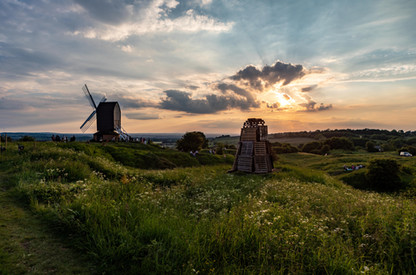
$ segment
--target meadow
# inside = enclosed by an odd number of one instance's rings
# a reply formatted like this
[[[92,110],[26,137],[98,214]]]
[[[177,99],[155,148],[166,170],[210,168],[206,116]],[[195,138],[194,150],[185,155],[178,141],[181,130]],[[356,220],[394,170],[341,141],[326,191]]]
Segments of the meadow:
[[[233,163],[233,156],[212,155],[203,152],[195,158],[186,153],[140,144],[110,144],[103,146],[99,144],[34,142],[25,144],[25,149],[20,153],[12,142],[0,158],[0,171],[1,187],[10,199],[24,205],[34,213],[36,218],[64,240],[70,239],[71,249],[94,264],[94,273],[122,273],[126,274],[149,273],[183,273],[187,274],[210,273],[218,274],[323,273],[335,274],[378,273],[385,274],[412,273],[416,266],[416,204],[413,193],[416,161],[412,158],[401,158],[392,153],[375,153],[334,151],[326,156],[302,153],[280,155],[275,164],[276,172],[264,175],[237,173],[227,173]],[[343,165],[366,164],[373,158],[394,158],[402,165],[400,177],[406,184],[406,188],[394,193],[373,192],[354,185],[354,179],[362,177],[367,168],[347,173],[343,169]],[[4,273],[13,273],[18,257],[0,245],[0,254],[3,264],[0,269]]]

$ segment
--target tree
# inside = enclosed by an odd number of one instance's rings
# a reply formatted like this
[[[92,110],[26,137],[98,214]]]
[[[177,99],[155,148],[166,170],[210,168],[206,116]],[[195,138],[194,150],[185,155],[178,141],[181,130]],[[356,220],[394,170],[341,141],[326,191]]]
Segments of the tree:
[[[176,146],[178,150],[184,151],[186,152],[199,150],[203,148],[207,148],[208,144],[208,142],[204,134],[201,132],[193,131],[195,132],[188,132],[180,139],[176,142]]]
[[[320,153],[323,155],[324,155],[330,152],[331,149],[329,145],[327,144],[326,144],[322,146]]]
[[[331,149],[353,150],[354,150],[354,145],[352,141],[344,137],[333,137],[331,138],[326,140],[325,143],[325,144],[329,145]]]
[[[369,152],[379,152],[379,151],[375,146],[374,142],[370,141],[369,140],[366,144],[366,150]]]
[[[395,160],[391,159],[376,159],[371,161],[368,167],[368,171],[366,175],[368,182],[372,188],[377,190],[384,191],[394,191],[402,187],[401,181],[399,176],[400,166]]]
[[[34,137],[25,135],[26,136],[21,137],[18,141],[35,141],[35,138]]]
[[[313,142],[308,143],[302,146],[302,152],[312,153],[316,154],[320,154],[320,152],[322,145],[321,143],[317,141],[313,141]]]

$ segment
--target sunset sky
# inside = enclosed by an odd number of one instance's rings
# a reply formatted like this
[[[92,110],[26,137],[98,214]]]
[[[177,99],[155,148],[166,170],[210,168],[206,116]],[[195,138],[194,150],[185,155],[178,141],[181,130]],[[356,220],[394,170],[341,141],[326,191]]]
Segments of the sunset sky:
[[[416,0],[407,0],[283,1],[191,0],[187,1],[171,0],[142,1],[138,0],[81,0],[67,1],[53,0],[33,1],[1,0],[0,5],[0,132],[24,131],[80,133],[80,127],[92,110],[81,89],[86,83],[97,102],[106,94],[108,101],[119,101],[122,113],[122,126],[130,133],[180,133],[191,131],[220,134],[237,134],[245,120],[250,117],[263,118],[272,133],[321,129],[368,128],[416,130]],[[95,132],[95,125],[87,131]]]

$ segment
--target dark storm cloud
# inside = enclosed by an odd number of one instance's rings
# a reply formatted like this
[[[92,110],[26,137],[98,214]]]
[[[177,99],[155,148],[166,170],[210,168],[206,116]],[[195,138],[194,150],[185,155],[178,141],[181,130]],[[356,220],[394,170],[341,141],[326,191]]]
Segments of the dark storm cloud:
[[[258,107],[258,102],[252,102],[247,99],[238,98],[232,95],[224,96],[219,96],[214,94],[206,95],[204,99],[192,99],[190,93],[185,92],[176,90],[168,90],[164,92],[167,96],[161,99],[159,107],[163,109],[178,111],[183,111],[188,113],[203,114],[210,114],[229,109],[230,108],[238,108],[242,110],[247,110],[253,107]]]
[[[252,88],[260,90],[264,90],[264,85],[267,87],[277,83],[282,82],[282,85],[287,85],[293,81],[301,78],[306,74],[303,65],[296,65],[288,64],[280,62],[276,62],[273,66],[265,66],[260,70],[255,67],[250,65],[236,73],[235,75],[230,77],[230,79],[238,81],[244,81]]]
[[[322,102],[319,106],[315,101],[311,100],[307,103],[305,103],[299,104],[299,105],[305,108],[304,112],[314,112],[327,110],[332,109],[332,104],[326,105],[325,106]]]

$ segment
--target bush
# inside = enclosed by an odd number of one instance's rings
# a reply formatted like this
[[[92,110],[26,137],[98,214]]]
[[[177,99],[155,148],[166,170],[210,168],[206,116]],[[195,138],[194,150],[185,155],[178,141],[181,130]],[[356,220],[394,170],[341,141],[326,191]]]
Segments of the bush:
[[[352,172],[353,173],[347,173],[341,176],[340,179],[345,183],[355,188],[360,189],[367,189],[370,187],[369,186],[366,175],[366,170],[364,169],[360,169],[360,170]]]
[[[324,144],[326,145],[322,146],[320,154],[321,153],[323,155],[328,154],[331,149],[329,145],[328,144]]]
[[[408,138],[410,139],[406,140],[406,144],[411,145],[416,144],[416,137],[412,137],[414,138]]]
[[[352,141],[354,146],[359,146],[365,148],[366,144],[369,140],[370,139],[362,138],[353,138],[351,139]]]
[[[386,152],[391,151],[395,151],[396,149],[394,145],[390,143],[386,143],[382,145],[383,152],[384,151]]]
[[[386,191],[394,191],[400,189],[402,186],[401,181],[399,176],[400,166],[395,160],[389,159],[376,159],[371,161],[368,167],[368,171],[366,175],[367,180],[371,188],[375,190]]]
[[[375,147],[375,143],[371,141],[368,141],[366,144],[366,150],[369,152],[379,152],[379,150]]]
[[[394,148],[399,148],[405,145],[405,140],[402,138],[394,138],[396,139],[392,139],[388,141],[396,147]]]
[[[352,141],[346,138],[342,137],[332,137],[334,138],[327,139],[325,142],[325,144],[329,145],[331,149],[353,150],[354,150],[354,145]]]
[[[319,154],[321,149],[322,145],[321,143],[317,141],[313,141],[313,142],[308,143],[303,146],[302,148],[302,152],[312,153]]]
[[[273,149],[275,153],[280,154],[293,153],[297,153],[299,151],[298,148],[295,147],[287,143],[283,143],[285,144],[281,144],[278,146],[273,146]]]

